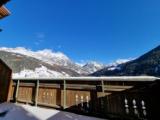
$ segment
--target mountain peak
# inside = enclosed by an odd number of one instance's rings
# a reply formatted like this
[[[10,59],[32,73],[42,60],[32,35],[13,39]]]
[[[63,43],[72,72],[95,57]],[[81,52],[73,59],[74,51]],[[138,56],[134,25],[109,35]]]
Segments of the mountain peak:
[[[99,70],[104,68],[106,66],[102,64],[95,61],[89,61],[91,62],[87,62],[83,67],[84,69],[88,71],[88,73],[92,73]]]
[[[53,65],[53,64],[64,65],[64,66],[68,63],[66,62],[70,62],[70,59],[64,54],[60,52],[53,52],[52,50],[48,49],[41,50],[35,51],[29,50],[31,49],[27,49],[23,47],[10,48],[2,47],[1,46],[0,51],[4,51],[14,53],[20,54],[35,58],[43,61]]]

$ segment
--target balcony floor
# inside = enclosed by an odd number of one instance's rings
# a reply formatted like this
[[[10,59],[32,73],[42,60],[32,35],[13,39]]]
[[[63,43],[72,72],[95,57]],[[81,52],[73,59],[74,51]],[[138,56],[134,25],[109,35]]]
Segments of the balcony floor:
[[[78,114],[68,112],[60,111],[53,109],[44,108],[38,107],[27,105],[20,104],[8,103],[4,103],[0,104],[0,120],[103,120],[103,119],[92,117],[90,117],[82,115],[76,115]]]

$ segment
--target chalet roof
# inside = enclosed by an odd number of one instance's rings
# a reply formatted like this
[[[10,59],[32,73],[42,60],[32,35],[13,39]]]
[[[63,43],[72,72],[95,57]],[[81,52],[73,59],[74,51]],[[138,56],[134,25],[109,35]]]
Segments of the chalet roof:
[[[1,19],[9,15],[10,13],[8,9],[4,6],[1,6],[0,9],[0,19]]]
[[[5,4],[9,1],[11,0],[0,0],[0,6],[1,6]]]

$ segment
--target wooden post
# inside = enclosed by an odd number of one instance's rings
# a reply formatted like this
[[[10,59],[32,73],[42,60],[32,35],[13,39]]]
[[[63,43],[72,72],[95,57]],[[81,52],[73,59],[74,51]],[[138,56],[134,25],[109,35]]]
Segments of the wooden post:
[[[37,80],[36,85],[35,98],[35,105],[36,107],[38,102],[38,98],[39,86],[39,80]]]
[[[66,80],[64,80],[63,83],[63,109],[67,108],[66,107]]]
[[[102,87],[102,91],[104,94],[105,89],[104,91],[104,81],[102,79],[101,83]]]
[[[97,91],[96,90],[92,90],[90,91],[91,103],[91,111],[94,113],[98,112],[97,111],[98,106],[97,102],[98,104],[97,97]]]
[[[17,102],[18,96],[18,92],[19,88],[20,80],[18,80],[16,85],[15,98],[15,102]]]

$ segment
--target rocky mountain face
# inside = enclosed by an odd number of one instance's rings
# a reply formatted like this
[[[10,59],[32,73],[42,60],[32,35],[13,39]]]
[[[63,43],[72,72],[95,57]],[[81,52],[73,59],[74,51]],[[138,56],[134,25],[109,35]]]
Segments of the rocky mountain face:
[[[155,48],[145,54],[134,60],[128,61],[128,62],[117,65],[116,68],[112,69],[110,69],[107,67],[92,74],[90,75],[99,76],[132,76],[145,75],[156,76],[160,76],[160,46],[159,46]]]
[[[87,65],[81,66],[75,63],[67,57],[67,56],[60,52],[54,52],[50,50],[32,51],[21,47],[15,48],[8,48],[2,47],[4,48],[0,48],[0,58],[8,64],[13,71],[15,77],[55,77],[74,76],[87,75],[92,73],[102,68],[100,67],[101,66],[97,67],[94,66],[98,66],[98,63],[90,65],[90,66]]]
[[[87,63],[83,66],[81,67],[89,73],[93,73],[99,70],[104,68],[105,66],[105,65],[92,61]]]
[[[80,75],[76,72],[70,69],[65,68],[58,65],[51,65],[35,58],[24,55],[21,54],[8,52],[4,51],[0,51],[0,58],[4,61],[5,61],[8,66],[12,69],[15,76],[17,76],[24,77],[24,76],[28,77],[32,77],[35,71],[36,70],[38,69],[37,73],[38,71],[40,75],[40,76],[44,76],[43,75],[47,77],[47,75],[43,74],[47,72],[45,71],[48,71],[49,76],[56,76],[54,77],[63,76],[76,76]]]

